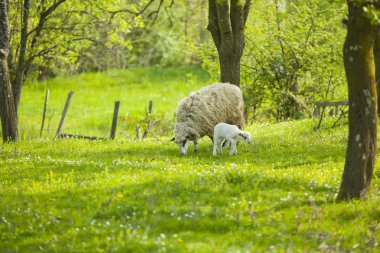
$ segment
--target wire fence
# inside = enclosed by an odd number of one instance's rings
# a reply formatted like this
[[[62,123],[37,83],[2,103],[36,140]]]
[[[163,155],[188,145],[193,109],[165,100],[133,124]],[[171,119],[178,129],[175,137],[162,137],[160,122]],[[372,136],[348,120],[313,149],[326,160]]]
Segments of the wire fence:
[[[91,140],[100,139],[115,139],[117,134],[124,138],[132,139],[132,138],[141,140],[150,136],[159,141],[159,139],[153,130],[160,122],[152,118],[152,113],[153,101],[151,100],[145,112],[144,118],[137,119],[124,117],[121,123],[123,130],[116,132],[119,116],[120,101],[115,101],[114,110],[101,108],[91,109],[84,109],[78,106],[72,111],[70,103],[74,94],[73,90],[69,92],[64,107],[60,108],[57,106],[49,106],[49,90],[47,90],[42,113],[42,119],[39,134],[40,137],[44,137],[71,138],[82,138]],[[41,113],[41,107],[33,106],[27,109],[33,112],[31,116],[35,119],[37,112]],[[126,132],[134,131],[132,135]],[[26,122],[26,125],[31,125]]]

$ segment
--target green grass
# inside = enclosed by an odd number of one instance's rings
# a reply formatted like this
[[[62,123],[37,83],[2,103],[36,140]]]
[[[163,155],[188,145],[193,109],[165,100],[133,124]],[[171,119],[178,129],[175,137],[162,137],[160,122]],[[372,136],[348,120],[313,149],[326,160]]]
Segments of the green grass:
[[[94,141],[45,138],[54,135],[54,130],[49,134],[45,132],[43,138],[30,138],[38,135],[44,93],[47,88],[51,89],[51,110],[61,111],[69,89],[75,89],[75,93],[66,123],[67,131],[83,125],[90,134],[108,134],[108,130],[103,133],[100,126],[110,124],[114,99],[119,98],[122,102],[120,120],[132,122],[142,116],[149,98],[157,95],[156,120],[161,119],[166,112],[172,114],[179,99],[193,89],[207,83],[207,78],[197,69],[161,69],[152,68],[127,71],[112,71],[101,74],[88,74],[67,78],[59,78],[40,84],[32,84],[24,90],[21,110],[22,116],[23,138],[20,142],[0,145],[0,252],[236,252],[379,252],[380,225],[380,172],[377,164],[370,192],[365,200],[339,203],[334,202],[340,184],[347,138],[347,125],[330,129],[334,119],[325,121],[320,132],[313,131],[316,121],[307,120],[266,125],[256,124],[246,128],[252,135],[253,144],[240,143],[237,156],[229,157],[227,149],[222,156],[212,157],[212,144],[208,138],[201,139],[198,153],[190,153],[185,157],[180,157],[176,144],[167,141],[170,135],[160,135],[160,141],[153,137],[138,142],[121,134],[130,131],[126,125],[119,125],[117,139],[113,141]],[[59,120],[58,111],[51,121],[51,129]],[[98,123],[96,119],[109,116],[109,122]],[[171,129],[170,119],[163,119],[169,129]],[[79,109],[84,107],[89,110],[81,114]],[[107,107],[108,112],[98,112]],[[127,109],[132,116],[125,116]]]
[[[369,196],[366,200],[347,203],[335,203],[334,198],[338,189],[343,166],[347,131],[345,127],[314,132],[312,128],[315,122],[308,120],[266,126],[258,125],[248,126],[254,141],[253,145],[239,144],[238,155],[231,157],[226,154],[213,158],[211,141],[207,139],[201,140],[198,153],[191,153],[184,157],[179,156],[176,145],[165,141],[134,141],[118,140],[114,141],[56,140],[29,140],[1,146],[0,163],[0,200],[0,252],[286,252],[373,252],[379,250],[380,195],[378,165]]]
[[[104,73],[88,73],[67,78],[60,77],[40,83],[35,82],[24,86],[20,106],[20,136],[25,139],[39,137],[46,89],[50,90],[47,113],[43,137],[53,137],[56,133],[69,90],[74,92],[62,132],[66,133],[102,137],[109,137],[115,101],[120,101],[120,107],[117,132],[117,136],[121,137],[134,138],[136,127],[144,117],[151,99],[153,103],[153,111],[151,116],[155,122],[153,128],[153,134],[158,135],[166,135],[171,131],[176,107],[179,100],[188,95],[191,91],[196,90],[208,83],[208,74],[196,66],[184,68],[169,68],[163,69],[158,67],[144,68],[137,68],[130,70],[111,70]]]

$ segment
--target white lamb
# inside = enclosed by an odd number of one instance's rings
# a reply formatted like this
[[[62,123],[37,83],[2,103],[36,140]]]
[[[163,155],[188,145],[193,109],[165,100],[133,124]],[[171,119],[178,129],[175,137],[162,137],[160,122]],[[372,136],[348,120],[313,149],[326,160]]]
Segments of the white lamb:
[[[219,153],[222,154],[222,147],[224,143],[227,147],[230,143],[231,146],[230,155],[236,155],[237,153],[236,145],[238,141],[242,141],[247,142],[249,145],[251,141],[250,138],[250,133],[240,130],[236,125],[232,125],[224,123],[218,123],[214,128],[214,135],[213,142],[214,140],[213,151],[213,156],[216,156],[218,152]]]
[[[244,128],[243,101],[242,94],[240,88],[234,85],[226,83],[217,83],[212,85],[206,86],[198,91],[192,93],[181,101],[178,105],[176,113],[176,121],[174,128],[174,133],[175,137],[172,140],[178,144],[180,155],[186,155],[190,140],[194,142],[194,151],[196,151],[197,140],[204,136],[208,136],[212,139],[213,138],[214,126],[222,122],[236,125],[240,128]]]

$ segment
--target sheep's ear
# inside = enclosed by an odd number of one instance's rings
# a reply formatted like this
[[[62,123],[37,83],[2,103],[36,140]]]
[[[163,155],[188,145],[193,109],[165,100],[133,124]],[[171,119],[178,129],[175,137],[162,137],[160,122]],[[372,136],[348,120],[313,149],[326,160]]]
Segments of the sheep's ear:
[[[173,137],[170,141],[171,143],[171,141],[175,141],[175,137]]]

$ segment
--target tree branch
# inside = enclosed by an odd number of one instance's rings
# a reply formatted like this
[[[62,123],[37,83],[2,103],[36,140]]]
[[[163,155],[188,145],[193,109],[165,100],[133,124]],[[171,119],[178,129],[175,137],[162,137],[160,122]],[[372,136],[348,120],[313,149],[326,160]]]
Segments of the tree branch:
[[[209,19],[208,17],[209,22],[207,28],[210,32],[212,36],[214,43],[218,51],[220,50],[221,39],[219,27],[218,23],[218,19],[216,5],[216,0],[209,0]]]
[[[222,41],[229,38],[229,39],[232,37],[233,33],[231,25],[230,14],[230,6],[228,0],[225,0],[220,3],[217,3],[216,6],[218,21],[218,23],[220,31]]]
[[[53,5],[52,5],[46,10],[41,13],[40,16],[39,22],[35,29],[32,31],[35,32],[35,36],[33,38],[31,42],[31,47],[34,47],[36,44],[41,34],[42,28],[43,30],[44,25],[48,18],[50,14],[54,12],[60,5],[66,1],[67,0],[57,0],[59,1],[54,1]],[[31,32],[28,33],[31,34]]]
[[[158,17],[158,14],[161,8],[164,1],[165,0],[160,0],[159,6],[158,6],[157,10],[151,12],[148,16],[149,17],[153,17],[151,16],[155,15],[154,19],[153,19],[151,24],[154,24]]]
[[[248,18],[249,13],[251,5],[251,0],[246,0],[246,2],[244,6],[244,25],[245,25]]]
[[[111,11],[106,9],[99,6],[97,6],[98,9],[104,12],[111,14],[110,20],[111,20],[118,14],[123,13],[127,13],[138,16],[139,15],[143,14],[155,0],[150,0],[142,9],[136,12],[129,9],[120,9],[115,11]],[[162,2],[164,0],[159,0]],[[161,5],[163,3],[159,4]]]
[[[166,13],[169,19],[170,25],[170,27],[172,27],[174,23],[170,14],[169,13],[169,9],[171,9],[174,3],[174,0],[171,0],[171,3],[169,5],[164,7]]]

